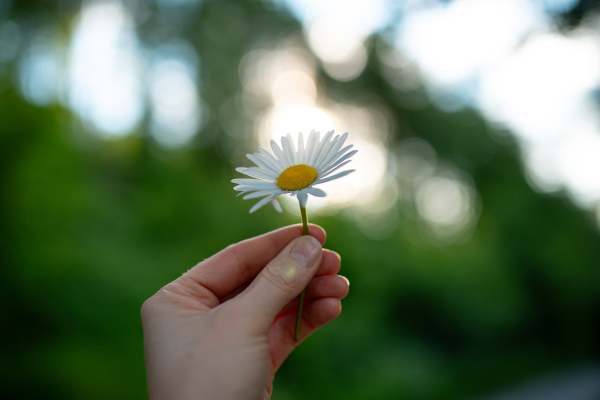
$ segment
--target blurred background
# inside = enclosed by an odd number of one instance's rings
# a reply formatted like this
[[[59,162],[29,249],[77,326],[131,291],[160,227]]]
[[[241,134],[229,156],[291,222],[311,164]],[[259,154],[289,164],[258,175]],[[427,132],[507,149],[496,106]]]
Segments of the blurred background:
[[[1,331],[0,375],[5,398],[83,399],[140,399],[147,398],[139,310],[144,300],[188,269],[228,245],[301,220],[294,202],[283,202],[283,215],[267,206],[250,216],[252,202],[236,198],[231,179],[243,177],[233,168],[253,165],[244,155],[288,133],[334,130],[348,133],[358,151],[351,165],[357,172],[322,187],[330,196],[308,201],[308,219],[328,230],[327,246],[342,255],[342,273],[352,282],[342,315],[295,351],[277,375],[274,399],[600,399],[600,6],[596,0],[344,0],[232,1],[168,0],[88,1],[0,1],[0,309]]]

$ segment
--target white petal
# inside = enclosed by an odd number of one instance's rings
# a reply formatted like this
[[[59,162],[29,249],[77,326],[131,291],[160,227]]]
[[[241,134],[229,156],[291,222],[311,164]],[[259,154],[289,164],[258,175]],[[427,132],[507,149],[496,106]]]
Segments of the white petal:
[[[246,185],[267,186],[271,186],[276,185],[274,182],[255,179],[242,178],[240,179],[234,179],[230,182],[242,185]]]
[[[345,133],[331,148],[328,153],[318,167],[314,168],[318,171],[325,169],[326,167],[336,159],[345,153],[348,149],[352,147],[352,145],[348,146],[345,151],[339,152],[343,145],[349,133]]]
[[[232,188],[236,191],[255,191],[264,190],[275,189],[278,187],[275,185],[266,186],[254,185],[239,185]]]
[[[248,154],[246,155],[248,159],[249,159],[262,169],[276,175],[279,175],[279,171],[278,171],[271,166],[261,155],[257,153],[258,154],[251,155],[253,154]]]
[[[243,174],[268,181],[276,181],[279,177],[274,175],[260,169],[250,167],[252,168],[236,168],[236,172],[237,171]]]
[[[242,192],[239,194],[244,194],[246,193],[259,191],[270,190],[275,190],[280,189],[276,186],[269,187],[251,186],[240,186],[242,185],[234,187],[234,191],[238,191]]]
[[[262,182],[255,179],[245,178],[238,178],[230,180],[232,183],[243,184],[250,184],[256,182]]]
[[[267,150],[259,146],[259,150],[262,155],[275,166],[277,170],[278,170],[280,174],[286,167],[284,167],[282,163],[276,158]]]
[[[328,143],[330,143],[331,139],[332,138],[335,131],[334,130],[330,130],[332,131],[327,132],[325,136],[323,138],[321,142],[322,145]]]
[[[350,173],[356,171],[354,170],[347,170],[332,176],[322,179],[317,179],[312,185],[320,184],[323,183],[340,178]]]
[[[301,164],[306,164],[305,159],[304,143],[303,136],[302,132],[299,132],[298,139],[298,163]]]
[[[276,198],[275,198],[271,201],[275,210],[280,213],[283,211],[281,206]]]
[[[260,188],[258,189],[261,190],[268,188],[276,188],[278,187],[276,183],[274,182],[269,181],[265,181],[254,179],[254,183],[244,183],[240,184],[239,182],[232,182],[239,184],[239,186]]]
[[[302,189],[307,193],[317,197],[325,197],[326,195],[326,193],[322,190],[318,188],[310,187],[306,187],[308,188]]]
[[[339,136],[336,136],[333,141],[328,144],[324,149],[322,154],[320,155],[318,160],[316,162],[315,169],[317,169],[317,171],[322,170],[323,167],[324,166],[331,155],[335,154],[334,149],[336,146],[338,142]]]
[[[339,142],[339,148],[341,148],[345,142],[350,133],[346,132],[340,137]]]
[[[340,135],[336,135],[335,137],[326,143],[326,146],[324,146],[325,152],[324,154],[323,152],[323,156],[326,156],[329,152],[333,146],[335,146],[338,142],[340,138]],[[334,131],[330,131],[332,132],[332,137]]]
[[[308,195],[304,190],[294,192],[296,195],[300,204],[300,207],[305,208],[306,206]]]
[[[320,133],[312,130],[309,136],[307,143],[307,148],[305,156],[306,161],[306,165],[312,166],[316,157],[317,149],[318,151],[319,139]]]
[[[335,167],[325,171],[324,173],[320,175],[320,178],[324,178],[342,167],[348,163],[352,161],[350,160],[345,160],[347,161],[343,162]]]
[[[319,164],[322,160],[331,145],[331,144],[330,140],[333,135],[334,131],[329,131],[325,136],[321,142],[315,158],[311,166],[315,166]]]
[[[291,166],[288,162],[284,153],[279,146],[274,140],[271,140],[270,143],[275,156],[280,162],[283,166],[285,171],[290,165]]]
[[[295,165],[294,158],[294,151],[292,150],[293,146],[293,142],[291,142],[291,135],[287,134],[289,135],[281,138],[282,150],[286,158],[286,160],[290,166]]]
[[[330,150],[329,155],[333,154],[333,153],[338,151],[342,147],[346,140],[349,134],[347,132],[340,136],[336,136],[336,137],[333,142],[335,142],[333,146],[331,148],[336,150]]]
[[[282,192],[282,190],[280,189],[269,189],[267,190],[263,190],[257,191],[253,193],[248,194],[243,197],[244,200],[249,199],[257,198],[260,197],[264,197],[264,196]]]
[[[265,156],[264,154],[258,153],[254,153],[253,155],[254,157],[258,157],[261,161],[267,165],[278,174],[281,172],[280,164],[277,161],[271,154],[267,152],[269,156]]]
[[[357,150],[354,150],[346,154],[329,167],[326,169],[328,170],[332,169],[336,167],[357,153]]]
[[[298,159],[298,154],[296,150],[292,136],[288,133],[287,135],[290,145],[292,152],[292,156],[294,164],[295,165],[299,164]]]
[[[272,172],[269,170],[265,170],[261,168],[257,167],[250,167],[245,169],[247,171],[249,170],[254,172],[261,173],[265,174],[265,175],[270,177],[273,179],[277,180],[280,174],[277,172]]]
[[[352,144],[347,146],[333,154],[333,155],[328,163],[330,164],[332,163],[347,152],[355,145],[352,145]]]
[[[275,198],[275,196],[273,195],[271,195],[264,198],[251,207],[249,211],[251,213],[255,212],[257,210]]]

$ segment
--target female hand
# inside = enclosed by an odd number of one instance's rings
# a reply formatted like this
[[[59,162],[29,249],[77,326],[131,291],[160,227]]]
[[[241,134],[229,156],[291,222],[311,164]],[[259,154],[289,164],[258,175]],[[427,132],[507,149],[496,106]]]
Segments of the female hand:
[[[325,241],[325,231],[314,224],[309,227],[310,236],[302,236],[302,227],[298,225],[284,228],[233,245],[197,265],[172,283],[168,284],[143,304],[141,314],[143,327],[147,374],[150,399],[270,399],[274,374],[298,343],[294,341],[297,297],[303,289],[307,288],[302,319],[300,342],[321,327],[337,317],[341,311],[341,300],[349,290],[347,279],[337,275],[340,267],[340,259],[337,253],[320,248]]]

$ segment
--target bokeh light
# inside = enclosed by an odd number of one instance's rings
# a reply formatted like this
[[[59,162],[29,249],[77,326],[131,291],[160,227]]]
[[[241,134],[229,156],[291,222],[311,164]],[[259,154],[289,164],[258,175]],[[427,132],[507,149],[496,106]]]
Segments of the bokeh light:
[[[600,43],[597,38],[584,31],[572,37],[566,37],[556,34],[546,34],[533,37],[513,55],[483,77],[480,103],[483,110],[489,118],[507,125],[513,129],[523,144],[526,165],[533,185],[545,191],[555,191],[565,187],[579,205],[590,206],[600,201],[600,193],[596,190],[599,169],[592,160],[598,158],[596,141],[600,140],[600,131],[597,127],[599,109],[593,102],[591,95],[600,82]]]
[[[283,197],[284,214],[265,207],[251,216],[248,211],[254,201],[236,198],[230,180],[242,177],[234,168],[253,165],[246,155],[289,133],[296,142],[299,132],[350,133],[347,142],[358,151],[346,168],[356,172],[321,186],[328,197],[308,199],[308,220],[327,229],[327,247],[342,255],[342,272],[353,284],[342,315],[295,351],[275,380],[277,398],[390,399],[546,398],[559,392],[569,399],[598,398],[600,243],[600,5],[584,0],[288,0],[282,1],[122,0],[0,1],[0,150],[0,213],[1,253],[6,350],[0,360],[7,397],[64,399],[111,398],[145,399],[147,394],[138,312],[143,301],[197,262],[238,241],[299,221],[297,199]],[[513,392],[510,387],[538,376],[552,377]]]
[[[312,1],[288,0],[287,2],[292,11],[303,21],[304,28],[308,43],[314,53],[321,61],[325,70],[331,77],[343,81],[355,79],[362,72],[366,65],[367,55],[364,42],[369,35],[383,28],[388,21],[389,15],[386,11],[386,2],[379,0],[375,1],[359,0],[349,2],[341,0]]]
[[[133,24],[129,15],[119,3],[107,3],[99,2],[90,4],[84,7],[74,29],[69,60],[69,105],[80,115],[97,129],[105,134],[118,136],[130,133],[140,122],[144,112],[142,77],[143,65]]]
[[[450,2],[408,2],[404,4],[402,23],[396,26],[394,38],[388,38],[391,48],[382,46],[378,51],[382,71],[387,80],[402,93],[403,106],[423,107],[422,98],[414,95],[422,84],[431,103],[443,111],[454,112],[469,107],[478,108],[492,124],[510,128],[519,140],[528,180],[535,189],[545,192],[566,191],[576,204],[589,209],[600,201],[596,188],[597,168],[592,159],[598,158],[595,144],[600,134],[597,125],[600,111],[594,96],[600,84],[600,41],[596,32],[598,17],[591,14],[578,28],[567,33],[557,30],[551,20],[556,13],[568,11],[576,5],[575,1],[553,1],[537,2],[526,0],[496,1],[457,0]]]
[[[396,162],[397,176],[402,197],[404,213],[410,218],[420,222],[421,232],[426,239],[437,245],[445,245],[453,243],[462,243],[469,239],[479,216],[479,199],[473,183],[468,174],[445,160],[439,158],[431,145],[423,139],[415,138],[409,138],[399,143],[393,152]]]
[[[451,170],[446,170],[437,176],[431,177],[419,185],[416,194],[416,203],[418,211],[435,236],[445,242],[454,242],[458,237],[464,241],[470,237],[461,237],[476,221],[476,194],[472,187]]]
[[[20,87],[24,97],[29,101],[38,105],[48,105],[58,100],[63,88],[64,75],[63,54],[63,50],[55,32],[47,28],[36,35],[28,45],[24,55],[20,59],[19,77],[20,83]],[[3,33],[11,40],[16,40],[16,30],[14,26],[8,25],[8,32]],[[7,54],[5,57],[10,58],[10,54],[14,51],[14,44],[7,44]]]
[[[397,45],[408,57],[414,60],[420,65],[427,77],[432,83],[446,85],[456,83],[468,78],[473,74],[497,61],[511,52],[527,33],[541,23],[542,15],[536,14],[533,3],[520,0],[457,0],[450,2],[422,2],[408,3],[409,9],[397,33]]]
[[[151,109],[151,132],[155,140],[164,147],[175,148],[186,146],[201,127],[202,119],[202,111],[196,83],[198,64],[197,57],[193,48],[187,43],[179,42],[162,46],[156,52],[149,73],[149,93]]]
[[[385,116],[373,109],[336,103],[319,95],[313,62],[303,51],[292,47],[285,49],[255,50],[247,54],[241,64],[240,74],[247,96],[253,97],[255,102],[264,101],[264,108],[255,125],[259,145],[270,150],[270,141],[274,140],[279,143],[281,137],[290,132],[297,145],[298,135],[301,131],[305,138],[313,130],[324,134],[333,129],[338,135],[352,130],[349,140],[360,151],[353,158],[351,168],[357,171],[342,179],[323,184],[323,188],[329,195],[324,198],[311,198],[309,205],[316,213],[333,213],[345,206],[354,205],[367,206],[371,203],[378,201],[387,169],[387,152],[384,147],[384,142],[389,139],[391,126],[385,124]],[[295,213],[295,206],[285,208]],[[283,198],[284,206],[288,203]],[[396,199],[392,195],[392,202]]]

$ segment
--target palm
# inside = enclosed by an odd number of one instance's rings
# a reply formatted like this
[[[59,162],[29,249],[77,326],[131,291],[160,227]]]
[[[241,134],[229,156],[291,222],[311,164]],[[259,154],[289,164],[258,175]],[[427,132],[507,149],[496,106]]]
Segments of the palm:
[[[288,258],[293,245],[292,241],[302,235],[301,226],[292,226],[239,243],[226,249],[196,266],[161,291],[163,300],[154,299],[165,307],[164,318],[169,321],[162,325],[160,336],[166,338],[181,350],[181,358],[185,358],[189,348],[199,354],[191,360],[204,360],[204,353],[213,354],[213,349],[223,349],[222,377],[228,376],[235,370],[237,379],[222,386],[232,393],[239,393],[249,387],[262,391],[265,398],[270,396],[274,374],[298,343],[294,339],[297,304],[297,296],[305,284],[306,290],[301,327],[300,342],[324,325],[338,316],[341,310],[340,300],[348,293],[348,281],[336,275],[340,267],[340,257],[330,250],[319,251],[319,258],[312,261],[313,271],[300,282],[281,292],[269,287],[269,268],[264,268],[274,260],[286,248]],[[203,364],[189,365],[186,371],[196,371],[198,383],[207,377]],[[326,241],[324,231],[312,225],[309,233],[322,244]],[[170,347],[164,358],[173,358],[174,350]],[[147,307],[148,320],[152,315],[151,307]],[[274,296],[280,296],[278,301],[274,301]]]

